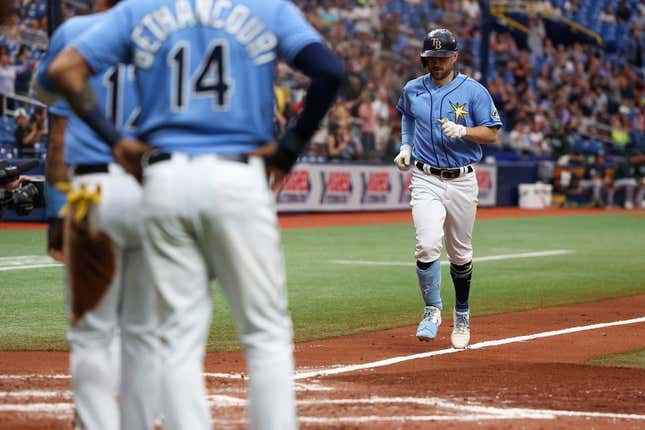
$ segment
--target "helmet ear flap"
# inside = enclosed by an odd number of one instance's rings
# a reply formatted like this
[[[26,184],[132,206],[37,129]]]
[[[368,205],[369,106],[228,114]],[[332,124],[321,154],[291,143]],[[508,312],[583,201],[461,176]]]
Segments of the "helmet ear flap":
[[[427,58],[423,57],[420,57],[421,63],[424,69],[427,68],[427,64],[428,62]]]

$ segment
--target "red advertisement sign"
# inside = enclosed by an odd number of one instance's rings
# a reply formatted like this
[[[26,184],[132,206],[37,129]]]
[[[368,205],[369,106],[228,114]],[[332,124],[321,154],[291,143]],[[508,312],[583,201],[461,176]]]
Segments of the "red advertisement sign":
[[[367,188],[368,192],[373,193],[385,193],[389,192],[390,188],[389,177],[389,172],[376,172],[368,174]]]
[[[322,172],[323,188],[321,198],[321,204],[346,204],[349,200],[352,193],[352,178],[351,171],[333,171],[329,172]]]
[[[479,186],[480,192],[490,192],[492,185],[491,177],[491,173],[489,170],[479,169],[476,171],[476,175]]]
[[[310,185],[309,174],[307,170],[293,170],[287,177],[285,183],[283,187],[282,192],[310,192]]]
[[[351,172],[346,172],[341,171],[337,172],[329,172],[327,176],[326,183],[326,188],[328,193],[346,193],[351,192]]]

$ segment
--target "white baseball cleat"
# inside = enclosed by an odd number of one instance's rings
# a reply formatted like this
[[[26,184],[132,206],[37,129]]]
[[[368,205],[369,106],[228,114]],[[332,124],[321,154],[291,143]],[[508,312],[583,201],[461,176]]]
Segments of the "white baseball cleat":
[[[417,330],[416,337],[421,341],[428,341],[432,340],[437,336],[438,328],[441,323],[441,310],[434,306],[426,306],[424,311],[423,318],[419,325]]]
[[[451,340],[452,346],[456,349],[462,349],[466,348],[469,343],[470,339],[470,324],[469,311],[459,312],[453,309],[453,330],[451,336]]]

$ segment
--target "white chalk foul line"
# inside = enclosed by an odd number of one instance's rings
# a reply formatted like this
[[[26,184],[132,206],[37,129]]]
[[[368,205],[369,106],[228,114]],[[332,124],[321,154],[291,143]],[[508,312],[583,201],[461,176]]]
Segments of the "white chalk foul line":
[[[247,400],[239,397],[217,394],[212,395],[208,395],[207,400],[210,406],[227,407],[245,407],[247,404]]]
[[[426,398],[404,397],[399,398],[373,397],[368,399],[359,399],[355,403],[361,402],[364,403],[395,404],[410,403],[441,408],[454,410],[459,412],[464,411],[479,414],[486,414],[498,417],[502,416],[506,418],[522,418],[551,419],[557,416],[586,417],[592,417],[614,419],[622,419],[645,420],[645,415],[637,414],[607,413],[599,412],[577,411],[553,410],[522,408],[503,408],[452,402],[442,398]],[[328,400],[324,402],[334,403],[334,400]],[[349,403],[354,399],[347,399]]]
[[[71,376],[68,374],[0,374],[0,380],[18,380],[39,379],[71,379]]]
[[[55,390],[21,390],[19,391],[12,391],[6,392],[0,391],[0,400],[12,399],[21,398],[50,398],[55,397],[72,398],[72,392],[68,390],[63,390],[59,391]]]
[[[392,365],[408,361],[427,358],[435,356],[463,352],[470,350],[479,349],[543,338],[597,329],[645,322],[645,317],[626,320],[575,327],[520,336],[503,339],[480,342],[472,345],[467,349],[458,349],[450,348],[405,356],[396,357],[372,362],[307,372],[296,372],[295,379],[297,380],[334,375]]]
[[[11,267],[0,267],[0,272],[5,271],[21,270],[32,269],[47,268],[51,268],[62,267],[62,264],[55,263],[57,264],[46,264],[34,265],[30,265]]]
[[[16,256],[14,257],[0,257],[0,271],[23,270],[28,269],[45,268],[60,267],[64,266],[47,256]]]
[[[645,415],[635,414],[612,413],[581,411],[551,410],[523,408],[502,408],[452,402],[441,398],[389,397],[372,397],[364,399],[351,398],[347,399],[335,399],[301,400],[297,402],[299,406],[312,405],[318,406],[323,405],[340,405],[345,404],[349,405],[364,404],[370,405],[387,404],[416,404],[450,410],[454,410],[458,415],[445,414],[422,416],[367,416],[355,417],[311,418],[301,417],[302,422],[314,422],[319,419],[326,423],[336,420],[344,422],[413,421],[441,420],[474,421],[489,419],[553,419],[557,417],[582,417],[610,419],[645,420]]]
[[[225,379],[239,380],[243,380],[247,378],[247,375],[243,373],[227,373],[209,372],[205,372],[204,375],[206,378]]]
[[[62,415],[70,415],[73,411],[74,407],[72,403],[34,403],[26,404],[0,404],[0,412],[29,412],[50,413],[59,415],[61,419],[66,417]]]
[[[479,349],[554,336],[609,327],[641,323],[645,322],[645,316],[631,319],[569,328],[501,339],[481,342],[470,345],[467,349],[457,349],[451,348],[397,357],[366,363],[346,366],[336,365],[330,367],[308,371],[297,371],[294,376],[295,380],[300,380],[346,373],[392,365],[408,361],[442,355],[463,352],[470,350]],[[62,374],[0,374],[0,380],[53,379],[69,379],[70,375]],[[242,373],[203,373],[208,378],[215,378],[245,380],[248,376]]]
[[[513,417],[499,416],[463,415],[438,415],[416,416],[364,416],[328,417],[299,417],[300,422],[312,424],[359,424],[376,423],[399,422],[397,423],[412,422],[441,421],[476,422],[486,420],[494,420],[517,419]],[[535,418],[531,416],[524,416],[518,418],[527,419],[548,419],[541,416]]]
[[[495,261],[515,259],[542,257],[565,255],[575,253],[575,250],[547,250],[545,251],[541,251],[513,254],[506,254],[472,258],[474,262],[478,262]],[[387,266],[398,266],[411,267],[415,266],[415,262],[401,262],[381,261],[359,260],[334,260],[335,263],[345,265]],[[441,266],[450,265],[449,261],[441,261]]]
[[[588,417],[608,419],[645,420],[645,415],[634,414],[556,410],[521,408],[503,408],[452,402],[442,398],[392,397],[371,397],[366,398],[326,399],[297,400],[297,406],[348,405],[370,405],[415,404],[456,411],[457,415],[447,414],[420,416],[405,416],[393,417],[389,416],[324,418],[318,417],[299,417],[302,422],[315,422],[319,420],[323,422],[332,422],[337,419],[341,422],[403,421],[447,420],[452,419],[459,421],[473,421],[487,419],[553,419],[557,417]],[[244,407],[247,403],[246,399],[222,395],[212,395],[208,397],[210,406],[231,407]]]

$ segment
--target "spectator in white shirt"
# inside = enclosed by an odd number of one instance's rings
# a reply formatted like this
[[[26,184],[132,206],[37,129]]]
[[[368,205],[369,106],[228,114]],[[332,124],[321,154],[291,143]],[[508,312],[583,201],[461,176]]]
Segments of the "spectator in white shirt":
[[[377,98],[372,103],[372,109],[378,117],[383,119],[387,121],[389,118],[389,111],[390,103],[388,103],[388,96],[387,89],[383,87],[379,88]]]
[[[0,116],[4,115],[3,107],[4,105],[3,101],[6,95],[13,95],[15,92],[15,87],[16,75],[26,70],[28,65],[15,66],[11,64],[8,54],[3,52],[0,55]],[[11,108],[10,100],[8,100],[7,105]]]

